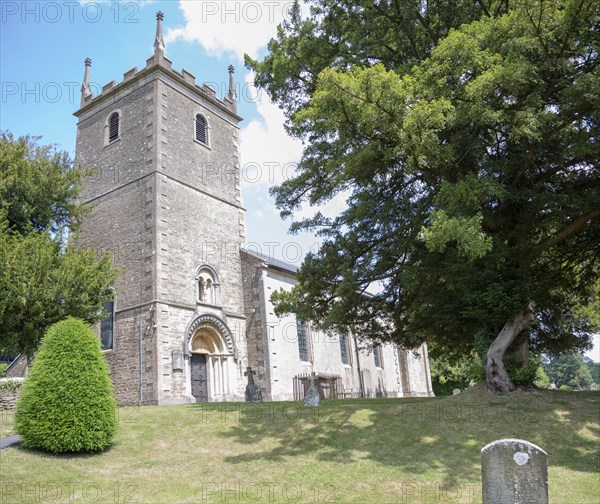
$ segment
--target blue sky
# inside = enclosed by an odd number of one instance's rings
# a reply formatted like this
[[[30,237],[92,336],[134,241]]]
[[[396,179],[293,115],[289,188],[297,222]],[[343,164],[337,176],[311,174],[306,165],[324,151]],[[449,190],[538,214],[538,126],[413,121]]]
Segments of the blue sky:
[[[42,142],[55,144],[75,156],[76,119],[72,114],[78,109],[85,57],[92,58],[91,77],[93,92],[112,80],[121,82],[124,72],[135,66],[141,69],[152,54],[156,25],[155,13],[160,10],[164,13],[164,32],[166,40],[166,54],[178,71],[184,68],[196,76],[196,81],[212,84],[221,96],[226,92],[228,77],[227,68],[230,63],[235,66],[239,98],[238,111],[245,119],[241,124],[242,173],[244,204],[247,209],[248,243],[253,248],[298,265],[306,253],[318,247],[318,239],[309,235],[291,236],[286,233],[290,223],[281,221],[267,189],[292,172],[301,152],[301,145],[287,136],[283,129],[284,118],[280,111],[252,86],[252,77],[243,66],[244,51],[255,57],[264,56],[269,39],[275,35],[277,24],[288,15],[290,0],[169,0],[106,1],[76,0],[39,1],[1,0],[0,8],[0,130],[10,130],[17,136],[28,134],[42,137]],[[320,211],[333,215],[345,206],[341,195]],[[596,347],[588,356],[600,362],[600,342],[596,336]],[[311,208],[303,208],[298,216],[312,214]]]

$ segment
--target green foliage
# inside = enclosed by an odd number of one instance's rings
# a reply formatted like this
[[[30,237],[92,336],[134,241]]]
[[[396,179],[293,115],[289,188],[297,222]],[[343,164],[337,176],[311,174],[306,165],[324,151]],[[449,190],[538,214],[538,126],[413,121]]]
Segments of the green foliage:
[[[0,132],[0,209],[8,219],[9,229],[22,234],[35,230],[39,231],[48,230],[54,233],[61,234],[67,226],[74,230],[85,213],[82,207],[78,206],[76,200],[82,179],[87,174],[84,170],[74,168],[66,152],[57,151],[54,146],[41,146],[36,143],[38,139],[26,136],[15,140],[10,132]]]
[[[481,224],[483,217],[480,213],[468,218],[462,217],[449,217],[443,209],[432,213],[432,224],[428,227],[423,226],[422,231],[424,241],[429,251],[443,253],[449,242],[455,242],[458,251],[460,255],[472,260],[485,256],[492,249],[492,239],[481,231]]]
[[[550,380],[545,371],[543,367],[540,365],[537,369],[535,375],[535,382],[534,380],[535,385],[536,385],[541,388],[547,388],[551,384]]]
[[[506,368],[510,378],[513,383],[518,386],[532,386],[538,375],[538,369],[540,366],[540,360],[535,358],[530,358],[530,362],[526,365],[517,359],[511,358],[506,362]]]
[[[293,16],[281,26],[264,61],[245,60],[256,73],[256,81],[286,112],[288,132],[306,143],[297,173],[272,191],[283,216],[292,216],[302,205],[320,206],[339,194],[346,196],[347,208],[333,219],[318,214],[294,223],[291,231],[308,230],[325,239],[318,253],[307,255],[292,293],[273,295],[277,313],[294,312],[322,327],[395,342],[409,348],[431,340],[453,354],[467,354],[491,334],[492,341],[505,324],[533,302],[537,323],[529,328],[532,349],[537,353],[587,348],[597,324],[590,308],[598,297],[600,222],[600,171],[595,168],[600,155],[597,133],[600,122],[600,91],[598,71],[600,8],[595,0],[455,2],[376,2],[341,0],[311,0],[309,17]],[[382,289],[368,299],[361,294],[374,282]],[[529,369],[519,379],[530,380]]]
[[[54,453],[104,450],[110,445],[116,429],[116,406],[107,366],[96,335],[83,321],[71,317],[50,327],[43,339],[18,401],[16,412],[16,426],[25,446],[40,448]]]
[[[597,383],[600,384],[600,362],[596,362],[591,359],[584,357],[584,361],[589,370],[593,383]]]
[[[481,358],[473,352],[468,355],[455,360],[450,360],[447,354],[441,353],[433,347],[430,350],[430,370],[433,389],[436,396],[447,395],[452,395],[453,390],[456,388],[463,390],[485,379],[485,373],[483,367]]]
[[[14,393],[20,390],[22,385],[22,381],[18,380],[12,380],[7,380],[0,382],[0,394],[9,393]]]
[[[573,389],[567,385],[561,385],[559,388],[560,391],[564,391],[571,392],[573,391]]]
[[[593,382],[594,382],[588,366],[586,364],[582,355],[574,352],[570,352],[554,357],[546,357],[543,361],[543,366],[550,380],[559,388],[563,385],[568,385],[571,387],[579,389],[588,389]]]
[[[15,140],[8,134],[0,135],[0,265],[0,325],[2,329],[2,348],[19,353],[33,355],[47,327],[70,315],[93,322],[103,318],[102,306],[115,294],[109,289],[119,275],[108,253],[100,256],[94,251],[75,246],[76,239],[73,232],[68,244],[64,243],[66,226],[75,226],[85,213],[75,202],[80,180],[85,173],[72,166],[65,153],[57,153],[49,147],[39,147],[29,137]]]
[[[8,366],[8,364],[0,364],[0,378],[4,377],[6,374],[6,370]]]

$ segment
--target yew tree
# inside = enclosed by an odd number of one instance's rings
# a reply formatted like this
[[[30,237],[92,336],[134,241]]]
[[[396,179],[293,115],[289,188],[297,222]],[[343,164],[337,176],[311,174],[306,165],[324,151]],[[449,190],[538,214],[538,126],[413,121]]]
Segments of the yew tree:
[[[347,208],[333,219],[320,214],[292,223],[292,231],[315,231],[325,239],[319,251],[306,257],[292,293],[273,295],[278,312],[293,312],[326,328],[396,343],[410,349],[423,341],[435,341],[437,350],[448,355],[462,355],[484,346],[487,387],[494,394],[514,389],[504,365],[509,355],[526,346],[536,351],[556,353],[589,347],[591,333],[596,329],[585,307],[597,298],[600,258],[600,186],[599,161],[600,85],[598,74],[600,3],[594,0],[370,1],[312,0],[310,13],[297,7],[289,21],[280,26],[263,62],[246,58],[247,65],[256,72],[256,81],[286,113],[288,133],[304,141],[304,152],[295,175],[272,190],[283,218],[292,216],[303,205],[318,206],[339,195],[346,197]],[[367,288],[377,287],[375,296],[364,296]]]

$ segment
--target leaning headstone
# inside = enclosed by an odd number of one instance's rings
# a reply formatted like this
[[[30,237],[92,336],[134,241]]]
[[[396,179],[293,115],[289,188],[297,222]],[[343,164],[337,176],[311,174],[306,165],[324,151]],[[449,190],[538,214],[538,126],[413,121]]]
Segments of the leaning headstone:
[[[254,383],[253,376],[256,373],[249,366],[244,374],[244,375],[248,377],[248,383],[246,387],[245,394],[245,398],[246,402],[253,403],[262,403],[262,393],[259,387]]]
[[[543,449],[525,440],[513,439],[503,439],[492,442],[481,449],[482,479],[483,504],[548,504],[548,488],[547,455]]]
[[[311,375],[311,383],[304,400],[304,405],[308,407],[316,407],[320,406],[320,396],[318,388],[315,384],[315,375],[314,371]]]
[[[453,389],[453,395],[457,395],[461,393],[461,390],[457,388],[455,389]]]

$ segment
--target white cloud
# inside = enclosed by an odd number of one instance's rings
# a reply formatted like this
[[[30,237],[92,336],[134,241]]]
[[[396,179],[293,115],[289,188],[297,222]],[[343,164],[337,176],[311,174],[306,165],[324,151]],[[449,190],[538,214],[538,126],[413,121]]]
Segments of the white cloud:
[[[284,128],[285,117],[282,111],[268,100],[266,94],[262,93],[257,96],[256,104],[260,119],[254,119],[241,130],[240,139],[243,187],[246,200],[252,199],[255,204],[260,204],[260,210],[265,219],[269,217],[279,219],[279,211],[275,208],[273,199],[269,194],[269,189],[273,186],[278,185],[295,174],[296,166],[301,157],[302,151],[302,143],[298,140],[289,137]],[[347,207],[346,200],[350,192],[344,192],[337,195],[324,205],[317,208],[305,204],[294,213],[294,221],[313,216],[318,209],[324,216],[335,217]],[[246,79],[248,86],[253,87],[253,77],[250,73]]]
[[[287,0],[261,0],[257,1],[239,0],[202,0],[198,1],[180,1],[179,5],[187,23],[181,28],[176,28],[168,31],[165,38],[166,43],[179,39],[200,43],[209,54],[220,56],[227,53],[231,53],[241,60],[245,52],[253,57],[257,56],[259,50],[264,47],[275,34],[275,27],[289,16],[289,10],[294,2]]]
[[[280,183],[294,173],[296,164],[299,160],[302,152],[302,146],[301,142],[288,136],[284,128],[285,116],[278,106],[270,102],[266,93],[258,93],[256,97],[256,109],[261,118],[251,120],[241,131],[240,139],[241,143],[242,169],[243,181],[246,187],[257,185],[269,186]],[[253,89],[253,76],[250,72],[246,78],[247,85]]]

